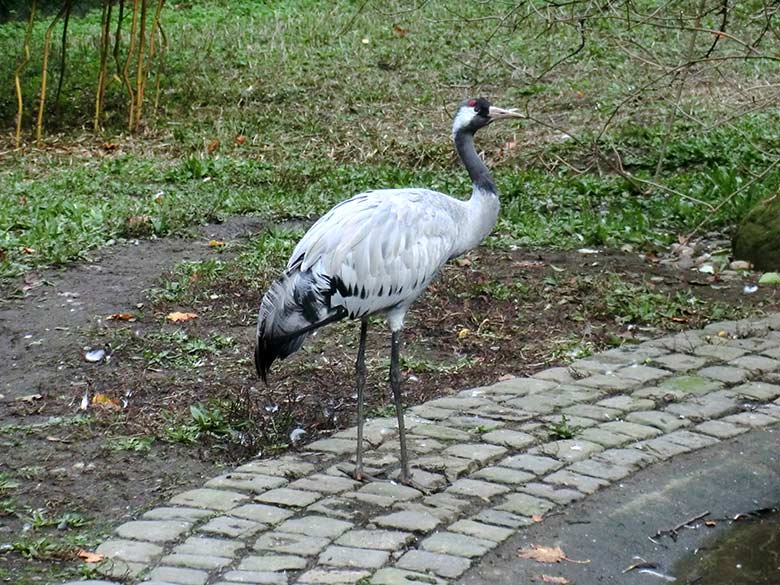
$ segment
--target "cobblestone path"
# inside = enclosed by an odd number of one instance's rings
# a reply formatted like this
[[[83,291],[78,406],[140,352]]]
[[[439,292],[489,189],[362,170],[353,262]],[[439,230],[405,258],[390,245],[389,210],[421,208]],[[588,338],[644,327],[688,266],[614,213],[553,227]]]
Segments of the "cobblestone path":
[[[71,582],[107,585],[122,577],[149,585],[326,584],[371,583],[378,585],[441,585],[455,579],[497,544],[553,511],[628,476],[635,470],[686,452],[701,449],[754,428],[780,424],[780,317],[779,313],[760,320],[715,323],[705,328],[606,352],[534,375],[468,390],[409,409],[406,418],[415,479],[428,493],[389,482],[355,483],[348,474],[355,447],[355,428],[309,444],[304,452],[275,459],[251,461],[116,528],[115,536],[98,547],[97,552],[106,556],[103,569],[108,581]],[[391,474],[398,466],[397,434],[393,419],[373,419],[365,425],[367,473]],[[560,425],[563,415],[576,432],[572,439],[550,440],[550,425]]]

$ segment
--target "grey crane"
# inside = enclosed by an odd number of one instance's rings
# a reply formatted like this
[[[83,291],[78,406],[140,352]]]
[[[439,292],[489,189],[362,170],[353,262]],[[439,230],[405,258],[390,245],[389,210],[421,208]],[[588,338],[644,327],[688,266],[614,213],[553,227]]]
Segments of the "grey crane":
[[[488,169],[478,155],[474,145],[476,131],[496,120],[522,116],[514,111],[494,107],[484,98],[466,100],[460,104],[453,121],[452,134],[455,148],[473,183],[473,192],[468,200],[460,200],[439,192],[419,188],[385,189],[361,193],[336,205],[313,225],[296,246],[284,272],[270,287],[262,299],[258,318],[255,363],[258,374],[266,384],[270,365],[278,358],[285,358],[299,349],[309,333],[325,325],[345,318],[360,319],[360,339],[356,362],[358,417],[355,478],[363,481],[363,396],[366,377],[365,348],[369,315],[385,314],[391,331],[390,381],[397,415],[400,444],[402,482],[411,483],[403,417],[399,360],[400,335],[407,311],[446,262],[477,246],[491,231],[497,219],[499,204],[497,189]]]

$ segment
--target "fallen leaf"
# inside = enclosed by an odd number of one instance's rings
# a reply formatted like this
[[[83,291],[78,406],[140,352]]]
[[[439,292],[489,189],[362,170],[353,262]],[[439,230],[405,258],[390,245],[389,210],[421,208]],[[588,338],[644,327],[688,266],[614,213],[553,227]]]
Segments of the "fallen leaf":
[[[408,33],[408,29],[405,29],[397,25],[393,25],[393,31],[400,36],[406,36]]]
[[[241,145],[245,143],[246,141],[246,137],[242,135],[239,135],[234,138],[234,142],[239,145]]]
[[[220,248],[225,246],[225,242],[223,241],[213,240],[213,239],[209,241],[209,247],[214,248]]]
[[[110,152],[119,149],[120,145],[118,143],[106,142],[102,145],[102,148],[106,151]]]
[[[532,576],[532,580],[541,582],[546,583],[552,583],[556,584],[565,585],[569,583],[568,579],[564,577],[554,576],[543,574]]]
[[[520,261],[516,263],[516,266],[521,269],[528,268],[540,268],[544,266],[544,262],[540,261],[530,261],[526,260],[524,261]]]
[[[709,521],[705,521],[705,523],[704,524],[709,527],[713,527],[717,525],[718,524],[714,521],[710,520]]]
[[[101,393],[97,393],[92,397],[91,404],[94,406],[100,406],[110,408],[118,411],[121,407],[118,400],[110,398],[106,395]]]
[[[168,314],[166,317],[169,321],[174,322],[178,322],[187,321],[192,319],[197,318],[197,314],[193,313],[176,311]]]
[[[471,331],[470,329],[466,328],[462,328],[458,333],[457,337],[459,338],[457,339],[462,339],[470,335]]]
[[[97,563],[101,561],[105,558],[104,555],[89,552],[79,548],[76,552],[76,557],[83,559],[87,563]]]
[[[106,317],[106,320],[129,321],[135,321],[137,317],[133,314],[127,313],[115,313]]]
[[[532,521],[538,523],[543,521],[543,516],[538,514],[533,514],[531,517]]]
[[[519,557],[546,563],[558,563],[565,559],[565,554],[560,547],[545,547],[532,544],[529,547],[518,549],[517,553]]]
[[[456,259],[456,264],[460,267],[468,267],[472,265],[472,261],[467,258]]]
[[[517,554],[519,557],[546,563],[559,563],[564,560],[570,562],[580,564],[585,564],[590,563],[590,559],[581,561],[568,558],[560,547],[546,547],[532,544],[525,548],[518,549]]]
[[[35,252],[35,250],[33,248],[27,247],[26,246],[21,248],[21,251],[26,254],[34,254]]]
[[[771,284],[772,285],[780,285],[780,273],[776,272],[767,272],[762,275],[759,279],[758,284],[763,285]]]
[[[207,151],[210,155],[218,149],[220,145],[220,141],[218,139],[214,139],[208,144],[207,149]]]

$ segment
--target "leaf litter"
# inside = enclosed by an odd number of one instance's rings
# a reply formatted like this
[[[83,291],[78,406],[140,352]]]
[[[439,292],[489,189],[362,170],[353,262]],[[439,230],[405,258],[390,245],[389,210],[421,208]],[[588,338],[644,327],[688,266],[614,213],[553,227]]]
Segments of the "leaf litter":
[[[560,546],[552,547],[548,547],[534,544],[530,544],[528,547],[524,547],[517,550],[518,557],[532,560],[543,563],[559,563],[563,561],[578,564],[587,564],[591,562],[590,560],[577,560],[568,558]]]

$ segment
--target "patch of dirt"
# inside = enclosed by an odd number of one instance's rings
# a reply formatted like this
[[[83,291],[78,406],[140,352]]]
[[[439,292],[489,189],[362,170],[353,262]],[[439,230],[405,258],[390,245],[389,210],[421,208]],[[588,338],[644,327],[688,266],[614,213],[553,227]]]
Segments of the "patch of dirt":
[[[314,440],[323,432],[352,425],[356,408],[353,375],[358,329],[355,322],[340,322],[313,335],[298,354],[274,366],[270,387],[259,385],[251,363],[256,310],[265,284],[226,280],[218,288],[205,290],[188,307],[170,303],[151,304],[144,294],[176,262],[214,257],[218,252],[208,246],[208,239],[234,240],[263,229],[259,220],[240,218],[202,229],[199,239],[143,241],[102,250],[100,259],[57,272],[47,271],[28,278],[23,297],[3,300],[0,311],[0,473],[14,484],[0,491],[0,553],[9,568],[0,578],[23,584],[18,575],[71,574],[77,564],[59,552],[42,561],[28,561],[1,546],[38,535],[64,540],[55,527],[24,529],[33,510],[43,510],[50,519],[72,511],[89,519],[86,544],[101,531],[219,473],[219,468],[258,454],[272,454],[288,447],[293,429],[305,430],[304,442]],[[479,249],[449,265],[409,315],[403,346],[406,404],[413,404],[466,388],[492,383],[507,375],[526,375],[614,345],[662,335],[671,329],[699,327],[716,314],[725,318],[756,312],[780,310],[780,291],[762,288],[750,295],[742,289],[755,275],[736,276],[730,280],[664,265],[634,253],[604,250],[593,253]],[[387,369],[390,337],[380,318],[369,327],[367,400],[369,412],[388,414]],[[94,363],[85,362],[84,348],[105,348],[109,359]],[[198,318],[171,324],[164,316],[175,310],[197,313]],[[112,313],[138,313],[136,322],[104,320]],[[197,425],[190,407],[202,404]]]

